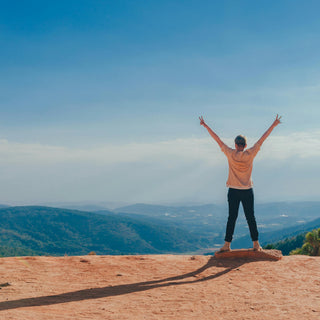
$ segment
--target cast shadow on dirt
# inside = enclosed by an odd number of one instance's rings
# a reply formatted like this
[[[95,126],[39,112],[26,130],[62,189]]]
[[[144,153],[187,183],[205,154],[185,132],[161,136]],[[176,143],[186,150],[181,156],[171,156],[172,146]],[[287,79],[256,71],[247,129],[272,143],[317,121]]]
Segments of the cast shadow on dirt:
[[[249,263],[256,260],[240,259],[218,259],[211,257],[205,265],[194,271],[184,274],[163,279],[127,284],[88,289],[81,290],[54,295],[51,295],[39,297],[0,302],[0,311],[19,308],[51,305],[85,300],[102,298],[116,296],[149,290],[157,288],[182,285],[189,284],[193,284],[202,282],[212,280],[224,275],[246,263]],[[200,273],[212,267],[222,268],[223,270],[202,278]]]

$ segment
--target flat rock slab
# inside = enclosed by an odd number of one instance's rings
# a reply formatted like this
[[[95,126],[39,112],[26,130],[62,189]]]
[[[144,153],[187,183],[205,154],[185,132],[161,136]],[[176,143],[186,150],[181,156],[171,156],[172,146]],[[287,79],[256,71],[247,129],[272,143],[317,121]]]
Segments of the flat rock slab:
[[[279,250],[267,250],[255,251],[252,249],[237,249],[233,250],[224,252],[215,252],[214,256],[218,259],[231,258],[247,258],[261,260],[280,260],[282,257],[282,252]]]

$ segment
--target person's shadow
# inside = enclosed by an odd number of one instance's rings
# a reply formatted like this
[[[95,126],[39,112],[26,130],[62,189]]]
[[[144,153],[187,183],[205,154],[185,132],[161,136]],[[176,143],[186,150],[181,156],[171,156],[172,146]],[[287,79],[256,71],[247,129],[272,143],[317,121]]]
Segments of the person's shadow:
[[[237,259],[235,260],[231,259],[219,260],[213,257],[211,257],[205,265],[194,271],[184,274],[163,279],[136,283],[88,289],[70,292],[54,295],[45,296],[0,302],[0,311],[5,310],[18,308],[51,305],[62,303],[78,301],[108,297],[113,296],[118,296],[135,292],[145,291],[157,288],[182,285],[187,284],[197,283],[214,279],[226,274],[234,269],[235,269],[246,263],[253,261],[254,260]],[[200,273],[212,267],[221,267],[223,270],[205,277],[196,278]]]

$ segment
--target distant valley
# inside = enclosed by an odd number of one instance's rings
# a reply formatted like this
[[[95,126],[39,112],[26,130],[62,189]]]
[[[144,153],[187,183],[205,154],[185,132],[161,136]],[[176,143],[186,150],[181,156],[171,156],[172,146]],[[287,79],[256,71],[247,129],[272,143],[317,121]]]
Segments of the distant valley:
[[[146,220],[153,218],[179,226],[198,236],[208,239],[212,246],[220,246],[223,242],[228,212],[227,205],[221,206],[212,204],[197,206],[178,206],[180,207],[140,204],[128,206],[115,209],[114,212],[120,215],[125,215]],[[320,202],[277,202],[275,203],[256,204],[255,211],[259,231],[260,235],[279,230],[275,233],[281,237],[284,233],[280,230],[295,226],[299,229],[302,226],[320,217]],[[239,215],[236,226],[234,239],[240,239],[248,235],[248,229],[242,208],[240,207]],[[98,211],[98,213],[103,213],[103,211]]]
[[[97,210],[93,212],[40,206],[23,206],[13,207],[3,206],[0,210],[1,223],[0,228],[0,256],[21,255],[80,255],[87,254],[92,251],[98,254],[129,254],[180,253],[203,253],[212,252],[223,243],[227,212],[227,207],[212,204],[195,206],[165,206],[157,205],[138,204],[110,210]],[[320,226],[320,202],[281,202],[281,203],[256,204],[256,211],[261,243],[265,244],[281,240],[285,238]],[[233,248],[251,246],[246,222],[242,212],[240,212],[236,227]]]

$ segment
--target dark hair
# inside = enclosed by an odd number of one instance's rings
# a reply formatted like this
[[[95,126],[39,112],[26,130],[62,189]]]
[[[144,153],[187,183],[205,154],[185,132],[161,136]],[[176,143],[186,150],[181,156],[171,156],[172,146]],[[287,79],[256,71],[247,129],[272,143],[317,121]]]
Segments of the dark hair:
[[[234,143],[240,146],[245,146],[247,144],[246,137],[242,135],[238,135],[235,139],[234,141],[236,142]]]

